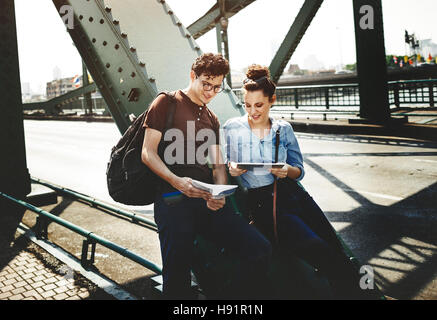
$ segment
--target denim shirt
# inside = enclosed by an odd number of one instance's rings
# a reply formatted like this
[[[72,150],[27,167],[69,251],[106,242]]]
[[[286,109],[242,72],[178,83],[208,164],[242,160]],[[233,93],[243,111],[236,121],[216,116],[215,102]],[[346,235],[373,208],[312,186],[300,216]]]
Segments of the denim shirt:
[[[304,177],[303,158],[298,143],[291,125],[287,122],[283,120],[274,120],[270,118],[272,124],[268,133],[261,140],[257,135],[253,133],[248,122],[248,117],[246,113],[244,116],[230,119],[224,124],[223,129],[224,129],[226,162],[247,162],[270,163],[275,162],[275,153],[276,131],[280,129],[280,141],[278,153],[278,162],[286,163],[292,166],[300,168],[302,174],[295,180],[299,181]],[[274,182],[274,175],[267,171],[259,171],[255,170],[249,170],[240,176],[243,186],[250,189],[269,185]]]

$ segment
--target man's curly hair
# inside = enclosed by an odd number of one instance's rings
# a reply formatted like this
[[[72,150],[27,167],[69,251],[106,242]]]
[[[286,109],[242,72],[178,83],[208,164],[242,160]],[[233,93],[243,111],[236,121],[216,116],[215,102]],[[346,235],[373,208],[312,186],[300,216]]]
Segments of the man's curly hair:
[[[229,63],[221,54],[205,53],[196,59],[191,68],[196,74],[198,76],[203,74],[207,76],[212,76],[214,77],[223,75],[224,77],[230,72]]]

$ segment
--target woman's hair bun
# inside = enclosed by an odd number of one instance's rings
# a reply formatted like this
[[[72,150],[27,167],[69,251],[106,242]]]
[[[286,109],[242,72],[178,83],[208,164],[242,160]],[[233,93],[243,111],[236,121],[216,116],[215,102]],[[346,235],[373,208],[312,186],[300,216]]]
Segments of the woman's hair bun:
[[[248,79],[255,80],[259,79],[263,77],[270,78],[270,73],[268,67],[255,64],[253,64],[248,67],[248,71],[246,72],[246,76]]]

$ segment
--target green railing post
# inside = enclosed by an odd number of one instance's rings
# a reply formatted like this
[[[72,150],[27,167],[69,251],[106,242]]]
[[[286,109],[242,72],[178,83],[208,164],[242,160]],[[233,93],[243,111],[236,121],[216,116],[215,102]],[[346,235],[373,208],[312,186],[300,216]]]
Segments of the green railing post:
[[[81,261],[81,265],[86,269],[87,269],[93,265],[95,260],[96,241],[90,238],[88,238],[83,240],[82,248]],[[90,244],[91,246],[91,255],[89,259],[88,258],[88,251]]]
[[[35,234],[37,239],[41,240],[42,239],[48,239],[48,219],[44,216],[38,216],[36,219],[35,230]]]
[[[326,87],[325,90],[325,105],[327,110],[329,110],[329,87]]]
[[[395,82],[397,83],[394,83],[394,103],[397,108],[401,107],[400,106],[399,91],[399,83]]]
[[[296,88],[295,87],[294,92],[295,106],[297,110],[299,108],[298,93],[298,88]]]

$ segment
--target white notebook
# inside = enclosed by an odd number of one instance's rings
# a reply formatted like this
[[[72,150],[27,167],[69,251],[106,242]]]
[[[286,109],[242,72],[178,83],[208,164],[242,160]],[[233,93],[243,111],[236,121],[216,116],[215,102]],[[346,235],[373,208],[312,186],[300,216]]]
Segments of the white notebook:
[[[208,192],[211,193],[214,199],[218,199],[232,195],[238,187],[238,185],[230,185],[210,184],[206,183],[196,180],[192,179],[192,185],[197,188]]]

